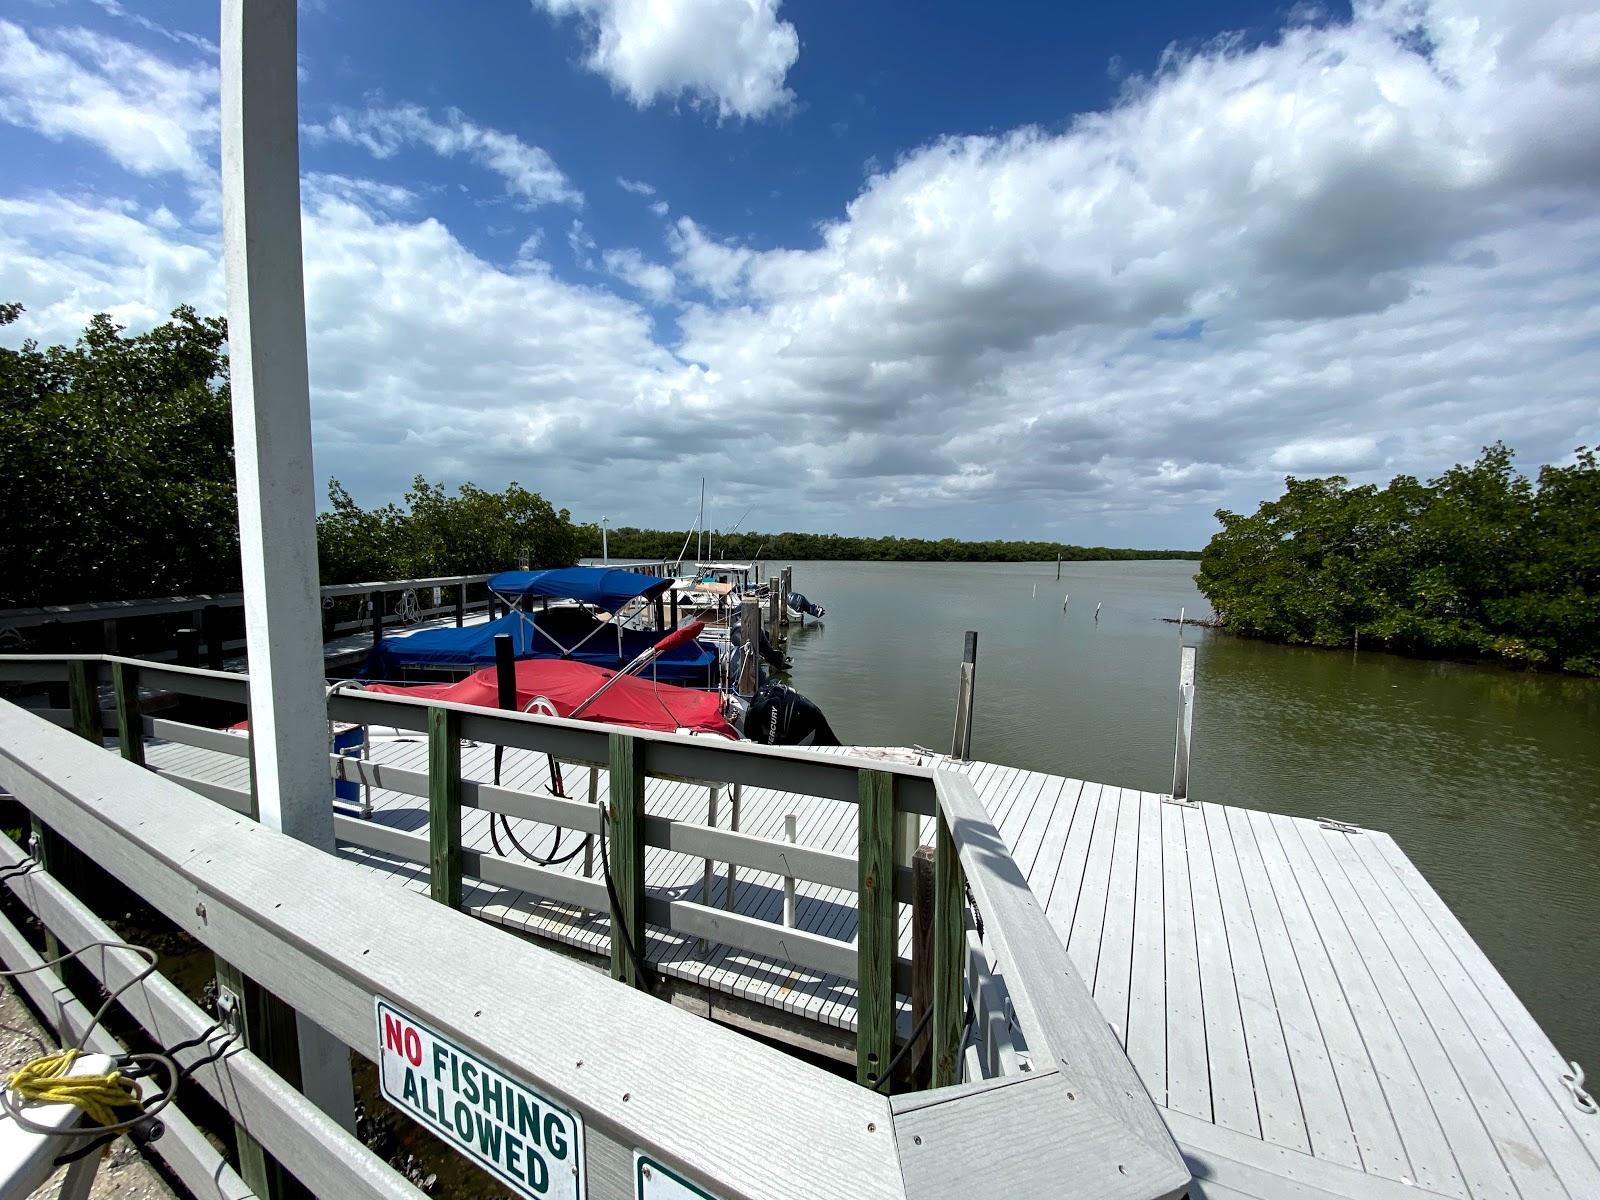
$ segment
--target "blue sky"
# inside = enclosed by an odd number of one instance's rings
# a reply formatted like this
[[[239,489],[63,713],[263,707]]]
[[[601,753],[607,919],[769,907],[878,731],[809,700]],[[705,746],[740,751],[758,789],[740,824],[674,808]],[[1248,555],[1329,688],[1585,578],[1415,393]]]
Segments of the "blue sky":
[[[1594,441],[1600,331],[1600,11],[1577,4],[1381,3],[1360,6],[831,4],[770,0],[532,0],[522,3],[301,5],[302,191],[317,467],[369,503],[397,497],[413,474],[494,487],[516,478],[588,520],[683,526],[704,473],[716,507],[757,527],[1198,546],[1217,506],[1253,507],[1290,473],[1430,474],[1504,437],[1533,465]],[[0,16],[0,295],[30,309],[6,339],[66,340],[98,309],[145,328],[178,302],[223,311],[218,231],[215,6],[118,0],[6,1]]]

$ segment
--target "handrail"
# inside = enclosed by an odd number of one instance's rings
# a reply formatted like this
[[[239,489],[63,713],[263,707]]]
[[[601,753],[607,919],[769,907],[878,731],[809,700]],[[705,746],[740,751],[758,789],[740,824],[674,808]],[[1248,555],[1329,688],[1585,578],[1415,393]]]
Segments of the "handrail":
[[[143,617],[198,610],[206,607],[239,608],[244,602],[242,593],[228,592],[130,600],[74,603],[65,605],[24,606],[0,609],[0,625],[20,628],[48,624]],[[446,587],[485,582],[493,576],[489,573],[400,580],[376,581],[320,586],[322,597],[357,595],[430,587]]]
[[[703,1127],[645,1125],[666,1160],[689,1164],[723,1196],[799,1193],[794,1181],[816,1179],[818,1157],[859,1172],[833,1194],[942,1196],[976,1187],[992,1195],[1038,1195],[1071,1178],[1088,1194],[1135,1197],[1177,1196],[1189,1181],[1171,1137],[1076,973],[967,778],[906,764],[661,735],[415,701],[412,714],[399,697],[346,697],[468,736],[470,721],[541,750],[558,743],[593,761],[597,738],[607,739],[615,821],[633,795],[635,829],[644,831],[643,788],[616,783],[619,769],[641,779],[653,760],[701,779],[739,775],[755,783],[802,774],[837,794],[842,771],[855,780],[863,806],[861,869],[860,1045],[892,1046],[893,973],[884,979],[881,945],[894,946],[895,907],[881,887],[885,840],[867,840],[899,806],[902,787],[924,787],[938,805],[932,1031],[935,1085],[954,1084],[966,955],[963,882],[970,884],[1029,1055],[1018,1075],[895,1095],[888,1103],[899,1176],[888,1178],[847,1122],[816,1142],[816,1124],[786,1107],[772,1118],[793,1123],[791,1148],[768,1159],[747,1144],[709,1145]],[[126,881],[178,924],[358,1050],[370,1054],[371,1001],[383,968],[404,964],[416,974],[424,999],[381,976],[413,1011],[471,1047],[492,1051],[475,1019],[465,1019],[460,998],[514,991],[537,974],[538,1028],[567,1012],[578,1025],[604,1011],[651,1044],[627,1041],[630,1056],[607,1058],[614,1088],[639,1063],[660,1065],[662,1028],[642,1017],[630,994],[573,965],[588,987],[546,966],[503,978],[507,958],[538,950],[479,926],[432,929],[436,919],[457,917],[442,905],[416,907],[410,894],[386,895],[379,909],[406,918],[395,930],[370,915],[370,889],[360,868],[285,839],[110,754],[85,754],[81,739],[0,703],[0,781],[67,841],[122,870]],[[565,1102],[595,1105],[597,1128],[628,1128],[663,1114],[649,1105],[625,1109],[591,1087],[599,1076],[554,1061],[559,1046],[593,1045],[564,1031],[544,1046],[553,1055],[508,1061],[508,1067]],[[694,904],[643,897],[643,856],[618,838],[611,861],[616,877],[636,883],[637,910],[613,909],[612,921],[642,932],[643,920],[714,938],[749,920]],[[873,1090],[843,1085],[849,1101],[772,1064],[761,1106],[776,1092],[836,1107],[885,1102]],[[727,1049],[687,1040],[674,1084],[697,1095]],[[770,1191],[714,1172],[779,1165],[790,1171]],[[977,1179],[997,1144],[1051,1147]],[[563,875],[545,884],[584,891],[579,904],[598,905],[600,883]],[[473,854],[478,869],[526,877],[540,869]],[[795,1144],[828,1146],[828,1154],[793,1162]],[[72,667],[76,702],[88,689],[86,668]],[[122,687],[139,666],[113,660]],[[715,1102],[705,1093],[700,1116],[716,1125]],[[386,944],[386,936],[428,948],[425,954]],[[857,1068],[862,1083],[883,1068],[880,1060]],[[718,1076],[714,1094],[740,1094]],[[865,1122],[882,1132],[886,1113]],[[185,683],[214,673],[182,672]]]

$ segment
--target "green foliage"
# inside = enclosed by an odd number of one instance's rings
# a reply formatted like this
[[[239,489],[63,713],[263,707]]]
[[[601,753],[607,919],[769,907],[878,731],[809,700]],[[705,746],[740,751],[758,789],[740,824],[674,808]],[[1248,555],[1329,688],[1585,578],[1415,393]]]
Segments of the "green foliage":
[[[0,349],[0,428],[4,428],[4,467],[0,474],[0,607],[235,591],[240,578],[225,320],[201,317],[181,306],[167,323],[131,339],[104,314],[95,316],[74,347]],[[514,483],[498,494],[466,484],[454,495],[418,476],[402,505],[363,511],[335,480],[330,487],[331,510],[317,519],[322,578],[327,583],[481,573],[516,565],[526,557],[535,565],[567,565],[576,559],[580,535],[566,512]],[[24,312],[20,304],[0,302],[0,325],[11,324]]]
[[[776,533],[742,532],[727,536],[714,534],[712,550],[719,561],[748,561],[754,558],[792,560],[1007,562],[1073,560],[1196,559],[1197,552],[1180,550],[1148,550],[1076,546],[1044,541],[973,541],[888,537],[871,538],[797,532]],[[607,538],[611,557],[676,561],[687,539],[691,558],[695,549],[691,531],[662,531],[620,527],[611,529]],[[599,557],[603,544],[598,526],[582,526],[584,556]]]
[[[1386,487],[1350,487],[1346,478],[1286,479],[1285,492],[1249,517],[1219,510],[1222,527],[1203,552],[1197,582],[1225,626],[1238,633],[1298,644],[1347,646],[1359,643],[1420,655],[1496,659],[1510,664],[1600,675],[1600,471],[1594,450],[1580,447],[1571,467],[1543,466],[1535,483],[1515,470],[1512,451],[1497,442],[1472,465],[1456,466],[1426,485],[1399,475]]]
[[[191,307],[179,307],[168,322],[131,339],[103,313],[94,317],[75,345],[41,350],[30,340],[20,350],[0,349],[0,424],[4,427],[5,467],[0,472],[0,606],[47,604],[237,588],[239,581],[232,448],[224,319],[199,317]],[[0,326],[17,320],[21,304],[0,304]]]
[[[483,573],[526,564],[532,567],[566,566],[576,561],[581,534],[565,509],[557,510],[541,496],[513,483],[497,494],[466,483],[452,497],[441,484],[430,484],[419,474],[405,497],[405,508],[391,503],[375,510],[362,510],[336,479],[329,482],[330,509],[319,516],[317,530],[323,583],[340,583]]]

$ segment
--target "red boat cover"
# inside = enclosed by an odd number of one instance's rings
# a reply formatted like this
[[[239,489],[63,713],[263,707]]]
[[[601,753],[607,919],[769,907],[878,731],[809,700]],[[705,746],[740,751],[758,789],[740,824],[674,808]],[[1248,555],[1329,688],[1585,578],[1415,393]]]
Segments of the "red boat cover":
[[[722,715],[719,693],[695,690],[631,676],[623,678],[580,714],[580,719],[666,732],[685,729],[737,739],[737,732]],[[548,700],[559,716],[565,717],[615,675],[614,671],[570,660],[524,659],[515,663],[518,708],[524,708],[537,696]],[[364,691],[413,696],[498,709],[497,669],[491,667],[476,672],[456,683],[406,686],[369,684]]]

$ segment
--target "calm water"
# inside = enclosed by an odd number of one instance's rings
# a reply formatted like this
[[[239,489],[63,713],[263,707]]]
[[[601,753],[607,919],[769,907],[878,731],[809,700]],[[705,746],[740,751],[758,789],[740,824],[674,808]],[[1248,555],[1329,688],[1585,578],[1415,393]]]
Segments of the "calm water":
[[[1190,795],[1198,799],[1311,817],[1332,817],[1390,832],[1456,913],[1567,1057],[1600,1074],[1600,908],[1592,891],[1600,871],[1600,683],[1361,653],[1281,647],[1189,628],[1185,639],[1199,648]],[[794,684],[822,706],[843,742],[917,744],[948,751],[964,630],[979,630],[974,757],[1162,793],[1171,787],[1179,642],[1176,627],[1157,618],[1209,611],[1192,583],[1193,562],[1064,564],[1058,584],[1054,564],[916,564],[799,562],[794,585],[829,611],[821,627],[791,630]]]

